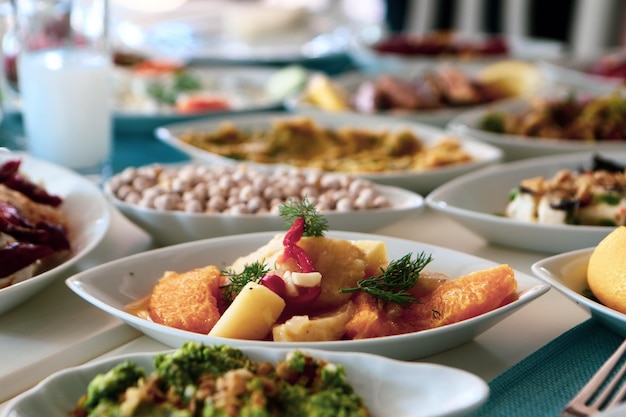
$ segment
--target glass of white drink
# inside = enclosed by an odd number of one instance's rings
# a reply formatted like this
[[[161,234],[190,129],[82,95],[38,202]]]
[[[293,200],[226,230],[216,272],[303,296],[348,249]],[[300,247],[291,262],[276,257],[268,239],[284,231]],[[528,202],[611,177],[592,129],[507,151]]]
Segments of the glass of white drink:
[[[20,91],[27,151],[34,156],[68,167],[86,175],[108,176],[113,145],[112,134],[112,107],[111,80],[112,62],[107,37],[108,19],[107,14],[107,0],[15,0],[17,35],[20,45],[17,62],[19,91]]]

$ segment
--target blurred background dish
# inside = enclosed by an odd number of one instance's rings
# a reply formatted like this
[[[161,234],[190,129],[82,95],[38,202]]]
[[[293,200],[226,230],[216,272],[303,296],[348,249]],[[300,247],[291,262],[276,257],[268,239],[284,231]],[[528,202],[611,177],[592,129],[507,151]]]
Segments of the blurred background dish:
[[[604,52],[592,57],[578,58],[565,58],[557,60],[548,60],[540,62],[539,65],[550,80],[568,85],[602,93],[607,93],[613,91],[622,86],[626,81],[626,56],[622,49]]]
[[[426,196],[426,203],[428,207],[445,214],[491,243],[509,247],[539,252],[556,253],[579,249],[595,245],[615,228],[615,226],[560,224],[546,224],[505,217],[505,212],[513,191],[525,180],[539,177],[552,178],[561,170],[591,170],[594,152],[587,152],[568,155],[542,157],[506,163],[480,170],[455,179],[439,187]],[[626,164],[626,152],[615,152],[599,153],[604,157],[622,164]]]
[[[567,94],[551,94],[531,98],[511,100],[496,106],[466,111],[453,119],[447,125],[448,130],[461,137],[467,137],[486,142],[503,149],[506,161],[566,153],[590,151],[607,152],[623,150],[625,145],[622,125],[625,119],[621,104],[625,100],[618,91],[612,94],[598,95],[596,93],[579,91]]]
[[[139,13],[131,7],[119,3],[115,14],[118,21],[116,28],[116,37],[119,42],[129,48],[148,52],[153,55],[175,57],[188,61],[244,63],[303,63],[343,55],[352,34],[350,26],[341,14],[335,12],[332,5],[301,2],[237,2],[216,0],[208,2],[190,1],[172,10],[154,13]]]
[[[398,359],[409,360],[427,356],[467,342],[494,325],[524,305],[534,300],[549,290],[549,286],[535,278],[515,270],[518,298],[510,303],[484,314],[452,324],[407,334],[356,340],[341,340],[326,342],[286,342],[256,341],[216,337],[169,327],[139,317],[127,311],[128,304],[148,296],[165,270],[182,271],[206,265],[228,265],[240,256],[250,253],[270,241],[278,232],[266,232],[215,238],[166,247],[135,255],[95,267],[68,278],[67,285],[77,294],[93,305],[119,318],[149,336],[171,347],[179,347],[184,341],[193,340],[209,344],[224,343],[240,348],[256,347],[303,348],[372,353]],[[328,232],[327,237],[352,240],[379,240],[385,242],[389,259],[398,259],[408,253],[424,252],[432,255],[433,260],[426,270],[441,272],[452,277],[458,277],[481,269],[498,266],[494,262],[456,251],[413,241],[372,234],[341,232]]]
[[[169,245],[213,237],[284,229],[285,220],[278,215],[276,203],[280,201],[286,202],[290,198],[302,198],[301,193],[308,191],[307,197],[327,219],[331,229],[349,231],[370,232],[420,213],[424,207],[423,196],[401,188],[379,185],[341,175],[320,174],[308,176],[301,170],[282,170],[275,175],[248,167],[224,167],[186,164],[177,166],[151,166],[128,169],[108,180],[104,185],[104,191],[112,203],[127,217],[150,234],[158,245]],[[180,203],[167,205],[158,198],[171,200],[177,195]],[[186,182],[186,191],[175,192],[177,182]],[[236,198],[237,203],[228,203],[242,192],[242,198]],[[134,185],[141,182],[143,186],[132,189]],[[192,193],[196,204],[191,206]],[[255,184],[263,189],[254,190]]]
[[[63,167],[33,158],[27,154],[19,152],[4,152],[0,150],[0,164],[17,159],[21,161],[19,172],[35,183],[44,186],[48,193],[61,197],[64,201],[60,207],[66,215],[69,222],[68,229],[68,236],[71,247],[71,252],[58,263],[56,262],[32,277],[4,288],[0,289],[0,314],[12,309],[42,290],[77,262],[88,254],[101,242],[109,228],[111,213],[107,202],[99,188],[89,180]]]
[[[160,127],[156,132],[157,138],[196,159],[210,164],[233,165],[245,162],[253,166],[272,170],[282,165],[349,173],[382,184],[400,187],[424,194],[443,182],[467,172],[498,162],[501,158],[501,152],[493,146],[469,139],[458,140],[441,129],[427,125],[394,118],[347,113],[302,112],[296,115],[281,113],[264,112],[251,115],[239,115],[220,120],[200,120]],[[327,140],[340,131],[347,131],[346,135],[356,135],[347,143],[362,143],[362,149],[350,146],[351,151],[335,150]],[[226,149],[210,151],[210,138],[217,138],[224,133],[240,138],[230,143],[240,142]],[[278,147],[270,155],[279,162],[269,161],[265,155],[269,145]],[[289,148],[281,147],[280,143],[285,140],[291,140]],[[298,146],[294,145],[293,138],[296,133],[300,141]],[[296,153],[287,155],[279,153],[287,151]],[[307,157],[299,159],[300,152]]]
[[[477,66],[469,68],[462,64],[443,64],[420,70],[408,68],[391,71],[379,71],[366,74],[358,71],[348,72],[332,78],[319,74],[312,74],[300,92],[289,97],[284,104],[287,109],[296,112],[302,110],[318,110],[330,112],[351,112],[391,116],[443,127],[455,116],[469,109],[494,103],[510,98],[535,94],[544,87],[544,78],[539,68],[532,64],[522,61],[505,60],[482,67]]]
[[[200,118],[223,116],[228,114],[280,109],[285,98],[303,88],[308,72],[300,66],[280,68],[264,66],[191,66],[172,60],[158,60],[138,57],[138,61],[128,64],[119,64],[115,66],[113,83],[114,117],[115,128],[119,131],[134,132],[150,132],[160,125]],[[4,106],[8,116],[20,116],[20,106],[19,93],[8,90]],[[127,58],[119,57],[120,61]]]
[[[489,388],[483,380],[468,372],[436,364],[400,362],[374,355],[323,351],[308,349],[308,353],[316,359],[322,359],[345,368],[348,381],[358,396],[363,398],[373,417],[383,417],[389,413],[409,415],[419,408],[421,415],[451,416],[469,413],[478,408],[488,398]],[[84,365],[57,372],[11,402],[2,412],[2,416],[17,415],[24,417],[34,417],[44,415],[51,417],[64,417],[75,407],[80,396],[86,392],[87,383],[99,374],[103,374],[126,361],[137,365],[149,374],[154,367],[155,352],[120,355],[94,361]],[[283,360],[292,349],[261,348],[250,347],[241,350],[253,361],[275,363]],[[440,401],[444,394],[448,401]]]
[[[394,34],[380,34],[369,39],[362,36],[355,36],[352,41],[350,50],[353,58],[359,67],[366,71],[374,69],[396,70],[402,68],[427,69],[442,63],[447,63],[455,65],[463,64],[468,67],[479,67],[506,59],[534,61],[540,59],[554,59],[562,56],[564,52],[563,44],[554,40],[479,33],[470,34],[452,30],[453,31],[437,31],[426,33],[418,33],[406,32]]]
[[[381,69],[394,70],[401,68],[412,68],[421,69],[444,63],[456,65],[463,64],[470,66],[482,66],[505,59],[514,59],[531,61],[561,57],[564,52],[563,44],[554,40],[483,34],[469,34],[453,31],[439,31],[421,34],[409,32],[405,33],[386,35],[382,34],[371,39],[355,36],[352,41],[350,50],[353,58],[359,67],[366,71]]]

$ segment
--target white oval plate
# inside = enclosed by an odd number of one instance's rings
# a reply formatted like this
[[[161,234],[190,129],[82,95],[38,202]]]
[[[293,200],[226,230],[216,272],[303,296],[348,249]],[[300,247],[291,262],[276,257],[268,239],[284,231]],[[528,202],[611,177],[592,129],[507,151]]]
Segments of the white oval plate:
[[[449,122],[447,126],[448,130],[464,138],[470,138],[486,142],[503,150],[505,160],[514,160],[567,153],[591,151],[606,152],[612,152],[626,149],[626,141],[615,142],[609,141],[602,141],[591,143],[578,140],[570,140],[564,139],[558,140],[494,133],[483,130],[479,128],[480,121],[486,114],[493,111],[512,112],[520,112],[528,108],[529,104],[526,99],[513,99],[499,104],[471,110],[460,114]]]
[[[626,338],[626,314],[621,313],[585,296],[582,292],[588,289],[587,280],[587,265],[595,246],[546,257],[530,266],[532,271],[538,278],[552,286],[586,311],[593,317]]]
[[[32,157],[27,154],[19,152],[0,152],[0,165],[8,160],[21,159],[20,170],[34,182],[42,184],[49,193],[60,196],[64,201],[61,207],[67,215],[69,222],[69,239],[73,249],[71,255],[62,263],[31,278],[0,290],[0,314],[12,309],[41,290],[48,285],[57,277],[94,249],[103,238],[109,227],[111,215],[108,203],[98,187],[87,179],[65,168]]]
[[[280,230],[284,228],[284,219],[274,214],[244,214],[188,213],[181,211],[161,211],[127,203],[116,198],[105,188],[107,195],[114,205],[129,219],[149,233],[159,245],[170,245],[208,238],[256,232]],[[324,216],[328,221],[330,230],[338,230],[364,232],[370,232],[420,213],[424,207],[424,200],[421,195],[396,187],[375,185],[376,189],[391,202],[392,206],[387,208],[343,212],[337,211],[325,212]]]
[[[381,184],[405,188],[424,195],[440,184],[465,173],[499,162],[502,158],[502,152],[494,146],[470,139],[463,139],[462,143],[468,153],[475,158],[472,162],[422,171],[405,171],[374,173],[350,173]],[[376,116],[349,113],[303,112],[299,115],[308,115],[319,125],[335,128],[350,126],[368,129],[391,129],[410,128],[425,144],[430,144],[447,134],[444,130],[431,126],[390,117]],[[219,120],[200,120],[163,126],[157,129],[155,133],[158,139],[195,159],[212,164],[233,165],[240,162],[201,149],[183,142],[177,138],[181,133],[193,130],[204,131],[217,130],[224,119]],[[240,129],[268,129],[275,119],[288,118],[296,116],[278,112],[265,112],[249,115],[235,115],[228,118]],[[253,163],[251,165],[268,168],[272,165]]]
[[[519,184],[521,180],[537,176],[552,177],[561,169],[575,170],[582,167],[590,167],[593,152],[550,157],[545,157],[505,163],[468,174],[442,185],[429,194],[425,200],[427,206],[447,215],[467,228],[492,243],[525,250],[554,253],[594,246],[615,228],[607,226],[553,225],[531,223],[504,217],[498,213],[503,213],[509,200],[510,191]],[[626,151],[601,154],[606,158],[626,164]]]
[[[179,347],[185,340],[194,340],[208,344],[225,343],[237,347],[294,347],[372,353],[399,359],[414,359],[437,353],[469,341],[501,320],[520,307],[548,291],[549,287],[535,278],[516,271],[519,297],[516,301],[477,317],[447,326],[408,334],[359,340],[319,342],[281,342],[241,340],[215,337],[181,330],[158,324],[138,317],[125,311],[125,307],[130,303],[148,295],[166,270],[182,271],[211,264],[221,268],[228,267],[237,257],[249,253],[267,243],[277,232],[265,232],[210,239],[172,246],[139,254],[101,265],[73,276],[66,280],[67,285],[80,296],[97,307],[117,317],[151,337],[171,347]],[[398,259],[408,253],[418,253],[422,251],[432,254],[434,259],[427,269],[457,277],[481,269],[498,265],[490,261],[444,248],[412,241],[368,234],[343,232],[331,232],[327,236],[351,240],[368,239],[384,241],[387,245],[389,260]]]
[[[465,371],[437,364],[402,362],[374,355],[359,353],[344,353],[305,349],[313,356],[345,367],[347,376],[357,395],[363,398],[373,417],[396,416],[420,417],[465,415],[475,410],[487,400],[490,388],[482,379]],[[152,371],[154,358],[157,353],[138,353],[104,359],[55,373],[30,390],[12,400],[3,410],[2,417],[16,416],[25,417],[66,417],[75,406],[80,396],[85,393],[88,382],[98,374],[103,373],[126,360],[139,365],[148,373]],[[284,358],[291,349],[245,348],[243,350],[252,360],[276,363]]]

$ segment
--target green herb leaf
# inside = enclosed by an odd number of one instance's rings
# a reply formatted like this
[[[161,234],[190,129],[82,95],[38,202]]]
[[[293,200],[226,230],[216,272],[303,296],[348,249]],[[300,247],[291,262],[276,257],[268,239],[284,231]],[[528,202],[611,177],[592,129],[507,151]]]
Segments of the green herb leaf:
[[[344,293],[363,291],[375,298],[385,302],[391,302],[403,306],[419,302],[407,291],[412,288],[416,283],[420,273],[428,263],[432,262],[432,256],[422,252],[413,261],[411,252],[397,260],[390,262],[386,270],[381,268],[382,274],[361,280],[357,282],[357,287],[344,289],[339,290]]]
[[[185,71],[180,71],[175,74],[174,78],[174,82],[173,89],[178,92],[191,91],[195,91],[201,89],[202,85],[199,79],[195,76],[189,72]]]
[[[220,272],[222,275],[229,278],[230,282],[229,284],[223,286],[223,298],[227,305],[231,304],[234,299],[241,290],[250,282],[258,282],[269,270],[268,266],[256,260],[254,263],[245,265],[243,271],[238,274],[228,268]]]
[[[306,197],[301,200],[294,198],[288,199],[279,209],[279,215],[285,219],[286,228],[289,228],[297,218],[301,217],[305,218],[304,236],[324,236],[324,234],[328,229],[328,224],[327,219],[318,212],[313,204]]]

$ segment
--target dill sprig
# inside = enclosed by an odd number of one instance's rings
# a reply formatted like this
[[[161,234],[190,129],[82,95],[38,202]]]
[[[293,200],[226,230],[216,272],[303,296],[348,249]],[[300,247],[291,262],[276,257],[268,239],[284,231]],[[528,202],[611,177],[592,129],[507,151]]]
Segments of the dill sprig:
[[[413,303],[419,303],[408,290],[412,288],[416,283],[420,273],[428,263],[432,262],[432,256],[421,252],[413,261],[411,252],[397,260],[391,261],[386,269],[381,268],[382,274],[361,280],[357,282],[357,287],[341,289],[340,291],[346,293],[359,291],[363,291],[375,298],[385,302],[389,302],[397,304],[403,307]]]
[[[300,200],[296,198],[289,198],[284,204],[279,207],[279,215],[285,219],[286,228],[289,228],[298,217],[303,217],[305,221],[304,232],[303,236],[324,236],[324,234],[328,229],[328,220],[318,212],[314,205],[305,196],[304,199]]]
[[[258,261],[253,262],[255,263],[245,265],[243,271],[240,273],[235,273],[232,269],[228,268],[222,271],[221,272],[222,276],[228,277],[230,281],[229,283],[221,287],[223,290],[222,296],[227,306],[231,303],[240,291],[250,282],[257,282],[269,271],[269,267],[265,264]]]

